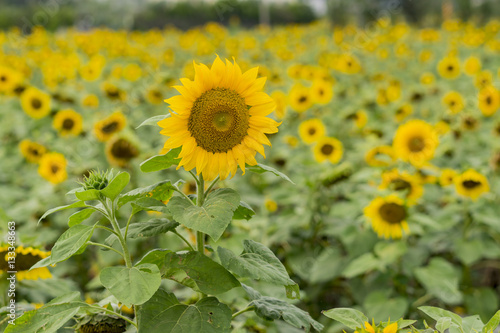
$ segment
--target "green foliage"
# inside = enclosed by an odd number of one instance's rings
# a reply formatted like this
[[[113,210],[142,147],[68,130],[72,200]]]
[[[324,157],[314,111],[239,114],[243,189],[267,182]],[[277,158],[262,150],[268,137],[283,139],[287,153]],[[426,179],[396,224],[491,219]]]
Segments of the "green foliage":
[[[167,169],[174,165],[178,164],[179,160],[178,156],[181,150],[181,147],[171,150],[163,155],[157,155],[150,158],[140,164],[141,172],[153,172],[162,170]]]

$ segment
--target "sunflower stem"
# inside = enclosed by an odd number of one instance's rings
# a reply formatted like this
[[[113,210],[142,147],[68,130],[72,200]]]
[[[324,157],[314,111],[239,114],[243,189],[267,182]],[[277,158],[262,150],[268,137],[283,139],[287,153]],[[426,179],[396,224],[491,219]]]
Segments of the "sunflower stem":
[[[203,175],[200,175],[200,176],[197,181],[197,205],[198,207],[202,207],[205,198],[204,183]],[[203,232],[199,231],[197,231],[197,249],[203,256],[204,254],[204,238],[205,236]]]
[[[190,242],[184,237],[179,233],[178,234],[177,230],[175,230],[172,232],[185,242],[186,246],[187,245],[191,251],[195,251],[195,250]]]
[[[94,242],[90,241],[88,241],[87,244],[101,247],[115,252],[122,256],[124,259],[124,254],[117,250],[111,247],[104,244]]]
[[[232,319],[236,318],[238,316],[246,312],[248,312],[254,310],[255,307],[254,306],[250,306],[237,312],[232,315]]]
[[[204,194],[206,198],[207,195],[208,196],[209,193],[216,183],[220,180],[220,176],[217,176],[216,178],[210,185],[207,189]]]

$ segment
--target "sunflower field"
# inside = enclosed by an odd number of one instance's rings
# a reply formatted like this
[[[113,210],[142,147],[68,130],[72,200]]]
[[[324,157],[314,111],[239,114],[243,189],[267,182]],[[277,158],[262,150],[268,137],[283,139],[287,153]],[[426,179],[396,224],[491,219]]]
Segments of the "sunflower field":
[[[318,332],[397,333],[408,332],[497,333],[500,317],[500,23],[496,19],[482,25],[446,19],[439,28],[418,28],[382,17],[367,30],[353,25],[335,26],[323,20],[308,24],[250,28],[212,23],[188,30],[169,28],[141,31],[69,28],[52,33],[38,26],[28,34],[14,28],[0,33],[0,286],[0,328],[7,333],[64,332],[200,332]]]

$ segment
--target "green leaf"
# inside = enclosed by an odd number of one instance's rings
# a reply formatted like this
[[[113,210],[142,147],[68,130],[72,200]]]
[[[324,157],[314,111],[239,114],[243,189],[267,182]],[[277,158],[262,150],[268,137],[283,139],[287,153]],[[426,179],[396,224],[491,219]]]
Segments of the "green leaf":
[[[483,320],[487,321],[499,308],[499,304],[497,295],[495,290],[490,288],[476,288],[478,289],[473,289],[465,295],[465,302],[466,308],[468,313],[478,314]]]
[[[261,174],[266,172],[270,172],[295,185],[295,184],[288,176],[277,170],[269,166],[262,164],[258,163],[260,164],[253,166],[246,165],[246,169],[251,171],[257,173]]]
[[[439,332],[444,333],[444,331],[448,329],[451,325],[451,318],[447,317],[442,317],[441,319],[440,317],[436,324],[436,328]]]
[[[485,325],[484,324],[481,320],[479,316],[480,315],[472,315],[474,316],[470,316],[463,318],[462,319],[462,324],[464,332],[481,332],[483,329]]]
[[[137,129],[143,126],[158,126],[157,123],[162,120],[167,118],[170,117],[170,114],[167,114],[163,115],[159,115],[151,117],[145,120],[138,126],[135,128]]]
[[[174,187],[169,180],[165,180],[146,187],[138,188],[130,191],[120,196],[117,206],[120,207],[129,202],[134,201],[138,199],[147,197],[158,200],[163,201],[170,199],[174,191]]]
[[[157,265],[161,272],[162,269],[163,270],[165,262],[165,257],[168,253],[172,253],[172,251],[164,249],[154,249],[145,254],[135,265],[136,266],[147,263]]]
[[[487,323],[483,329],[483,332],[486,333],[490,333],[490,332],[495,330],[499,326],[500,322],[500,309],[499,312],[498,310]]]
[[[146,222],[140,222],[134,223],[129,225],[128,237],[132,238],[136,238],[149,237],[165,233],[171,231],[175,230],[176,227],[179,226],[179,222],[171,221],[165,218],[156,218],[150,220]]]
[[[387,297],[387,293],[383,291],[373,291],[367,295],[363,303],[366,315],[370,318],[375,319],[376,323],[387,319],[388,318],[400,318],[405,315],[409,305],[408,301],[404,297],[390,298]]]
[[[287,295],[297,299],[291,294],[296,293],[299,298],[298,287],[295,282],[291,280],[284,266],[269,248],[257,242],[250,240],[243,240],[244,251],[238,256],[226,248],[219,247],[217,251],[220,259],[223,266],[229,270],[242,277],[248,277],[256,280],[260,280],[279,285],[288,286]]]
[[[400,241],[388,242],[384,241],[382,242],[378,242],[375,246],[374,251],[379,260],[385,263],[385,264],[389,264],[393,263],[397,260],[407,252],[407,247],[406,242]]]
[[[153,172],[162,170],[167,169],[174,165],[176,165],[180,162],[180,158],[178,156],[181,150],[181,146],[177,148],[173,149],[163,155],[157,155],[150,158],[140,164],[140,168],[142,172]]]
[[[68,224],[69,227],[72,227],[83,222],[85,220],[89,218],[95,211],[95,210],[87,208],[79,211],[73,214],[69,217]]]
[[[112,200],[114,200],[128,184],[130,180],[130,174],[126,172],[121,172],[112,179],[112,181],[103,189],[99,191],[106,197]]]
[[[458,288],[459,276],[452,264],[448,263],[445,259],[439,258],[432,258],[428,266],[424,267],[419,267],[415,269],[415,275],[417,279],[425,288],[428,292],[448,304],[459,304],[462,300],[462,295]]]
[[[149,197],[146,197],[138,199],[136,201],[131,203],[132,208],[132,214],[136,214],[141,211],[153,211],[162,212],[166,209],[166,205],[161,201]]]
[[[132,305],[139,305],[144,303],[150,299],[160,286],[161,282],[161,275],[157,266],[153,264],[141,264],[131,268],[115,266],[116,267],[107,267],[102,270],[100,274],[100,280],[103,286],[107,289],[122,303],[129,307]]]
[[[421,311],[433,319],[437,321],[441,318],[450,318],[453,325],[454,325],[459,328],[462,327],[462,318],[458,315],[449,311],[440,308],[428,306],[423,306],[418,308]]]
[[[187,305],[179,303],[174,294],[159,289],[148,302],[141,306],[138,312],[138,332],[157,333],[231,333],[231,320],[232,314],[230,308],[226,305],[220,302],[214,297],[206,297],[202,299],[195,304]]]
[[[56,212],[67,209],[73,208],[88,207],[85,203],[84,201],[78,201],[69,205],[61,206],[50,209],[44,213],[42,217],[38,220],[38,223],[44,219],[49,215]]]
[[[167,207],[174,219],[187,227],[196,231],[200,231],[210,236],[215,242],[219,239],[231,221],[234,212],[238,207],[240,200],[239,194],[234,190],[226,188],[216,190],[209,195],[207,200],[204,202],[202,207],[196,206],[190,201],[183,197],[174,197],[168,202]]]
[[[70,303],[66,303],[50,305],[46,305],[39,309],[25,312],[22,316],[18,317],[14,322],[15,325],[8,325],[4,333],[30,333],[35,332],[54,333],[76,315],[83,304],[84,307],[85,303],[75,302]]]
[[[100,191],[95,189],[88,189],[90,190],[86,190],[74,193],[75,195],[79,200],[86,201],[98,200],[100,197]]]
[[[89,226],[79,224],[81,225],[76,225],[70,228],[62,234],[56,242],[54,246],[51,251],[50,259],[50,264],[55,264],[59,262],[63,261],[69,258],[75,254],[79,254],[85,248],[86,244],[90,239],[93,233],[95,226]]]
[[[320,331],[324,328],[323,325],[316,321],[306,312],[291,304],[273,297],[262,296],[256,291],[248,286],[242,285],[249,295],[249,296],[255,299],[248,305],[255,307],[254,311],[258,316],[267,320],[271,320],[282,319],[289,324],[298,328],[303,329],[308,333],[312,327],[315,331]]]
[[[330,318],[340,322],[346,326],[350,328],[355,330],[355,329],[360,327],[364,327],[364,322],[368,322],[368,318],[361,312],[357,310],[349,308],[335,308],[325,311],[321,311],[324,315]]]
[[[216,295],[240,286],[239,281],[229,272],[225,268],[208,257],[198,252],[191,251],[184,253],[169,253],[165,255],[165,263],[166,271],[163,275],[167,278],[178,282],[202,293]]]
[[[238,207],[235,211],[232,218],[234,220],[239,220],[243,219],[247,220],[247,221],[251,219],[254,214],[255,216],[255,211],[246,203],[242,201],[240,201],[240,203]]]
[[[348,266],[344,269],[343,274],[346,278],[351,278],[356,276],[376,269],[381,267],[381,263],[379,259],[378,259],[371,253],[366,253],[351,261]]]

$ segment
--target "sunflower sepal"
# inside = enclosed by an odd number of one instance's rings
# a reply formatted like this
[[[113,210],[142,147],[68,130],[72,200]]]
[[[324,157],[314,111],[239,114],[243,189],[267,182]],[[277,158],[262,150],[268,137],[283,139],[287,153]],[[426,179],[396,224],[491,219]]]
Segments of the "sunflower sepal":
[[[165,154],[161,155],[156,155],[146,160],[140,164],[141,171],[146,173],[151,172],[159,171],[170,168],[170,167],[179,163],[181,159],[178,157],[181,151],[181,147],[172,149]]]
[[[255,173],[261,174],[266,172],[270,172],[279,177],[295,185],[295,183],[285,174],[269,166],[259,163],[255,165],[246,165],[246,169]]]

